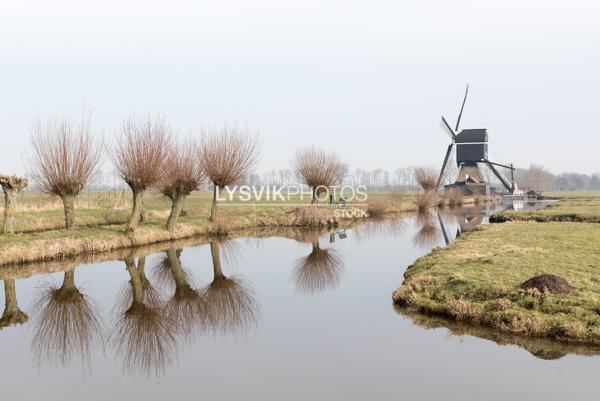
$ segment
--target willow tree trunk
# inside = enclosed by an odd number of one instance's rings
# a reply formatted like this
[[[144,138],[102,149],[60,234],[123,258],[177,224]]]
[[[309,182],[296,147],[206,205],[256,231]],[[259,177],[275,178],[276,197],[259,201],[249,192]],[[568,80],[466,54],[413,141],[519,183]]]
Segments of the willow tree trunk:
[[[71,195],[62,195],[61,198],[64,206],[65,222],[65,226],[67,230],[73,228],[75,224],[74,207],[75,196]]]
[[[144,195],[142,195],[141,202],[140,221],[142,222],[146,222],[148,218],[147,213],[145,206],[145,202]]]
[[[19,310],[17,303],[15,283],[14,279],[8,279],[4,281],[5,303],[5,308],[4,315],[11,314],[16,314]]]
[[[65,271],[64,274],[63,283],[61,289],[62,290],[76,290],[75,281],[75,270],[73,269],[74,270]]]
[[[137,190],[133,190],[133,205],[132,212],[126,226],[126,232],[131,232],[135,231],[140,221],[143,203],[143,197],[144,191]]]
[[[317,203],[318,198],[317,197],[317,191],[315,187],[313,187],[312,189],[311,187],[312,195],[311,204],[313,204]]]
[[[145,266],[146,256],[139,256],[138,259],[137,269],[142,285],[145,285],[149,283],[149,281],[146,276],[145,271]]]
[[[190,285],[187,281],[185,273],[181,264],[180,259],[178,252],[174,248],[170,248],[166,251],[174,281],[176,286],[176,292],[181,291],[185,289],[190,288]]]
[[[6,188],[4,189],[5,199],[4,219],[3,232],[6,233],[14,233],[15,218],[16,200],[16,192],[12,189]]]
[[[214,183],[213,194],[212,206],[211,208],[210,221],[214,221],[217,219],[218,213],[218,205],[217,201],[218,193],[218,186]]]
[[[211,241],[210,244],[211,255],[213,264],[213,269],[214,275],[213,282],[214,282],[225,277],[222,271],[220,255],[219,248],[217,241]]]
[[[18,308],[15,285],[14,279],[8,279],[4,281],[5,305],[3,313],[0,319],[0,328],[17,324],[23,324],[27,322],[28,316]]]
[[[139,306],[144,306],[144,298],[142,284],[139,273],[136,268],[135,263],[133,258],[126,258],[125,262],[130,278],[130,283],[132,290],[132,304],[130,309]]]
[[[172,200],[172,205],[171,212],[167,221],[167,227],[168,231],[173,232],[176,227],[177,221],[179,217],[185,201],[188,195],[188,194],[178,192]]]

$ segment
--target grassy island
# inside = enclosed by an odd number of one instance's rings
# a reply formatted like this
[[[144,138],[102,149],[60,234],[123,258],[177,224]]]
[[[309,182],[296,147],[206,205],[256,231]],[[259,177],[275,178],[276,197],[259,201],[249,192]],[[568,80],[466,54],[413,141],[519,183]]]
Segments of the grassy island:
[[[489,224],[462,236],[448,247],[435,249],[429,254],[419,259],[406,270],[404,284],[393,293],[394,303],[402,308],[426,314],[441,315],[458,322],[487,326],[502,332],[533,337],[548,337],[573,343],[600,344],[600,224],[580,222],[554,222],[548,218],[546,222],[528,221],[523,216],[501,224]],[[568,198],[551,207],[537,212],[524,212],[525,216],[531,215],[546,216],[556,215],[557,211],[581,208],[580,214],[588,216],[591,222],[600,217],[600,210],[596,212],[600,197]],[[564,286],[557,291],[552,282],[543,282],[545,277],[557,278]],[[543,276],[534,286],[526,286],[527,280]],[[509,212],[517,216],[521,212]]]

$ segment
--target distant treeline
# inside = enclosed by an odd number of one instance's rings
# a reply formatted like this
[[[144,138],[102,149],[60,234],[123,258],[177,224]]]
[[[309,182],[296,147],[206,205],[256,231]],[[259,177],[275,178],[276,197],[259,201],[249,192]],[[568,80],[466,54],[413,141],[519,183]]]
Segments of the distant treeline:
[[[547,191],[551,190],[560,191],[593,190],[600,190],[600,173],[595,173],[591,175],[576,173],[562,173],[557,175],[553,174],[545,167],[538,165],[532,165],[527,169],[518,168],[515,172],[515,178],[520,188],[527,189],[532,189],[538,191]]]
[[[538,165],[532,165],[528,168],[517,168],[513,175],[520,189],[542,191],[557,191],[600,190],[600,172],[590,175],[578,173],[562,173],[557,175],[553,174],[545,167]],[[395,188],[400,188],[406,190],[417,190],[419,186],[415,178],[414,171],[416,167],[405,167],[396,169],[392,172],[379,168],[371,170],[355,169],[347,173],[344,179],[344,183],[350,185],[364,185],[370,190],[387,190]],[[244,184],[259,186],[264,185],[273,185],[278,186],[299,184],[291,169],[273,169],[263,173],[251,173]],[[100,174],[92,180],[89,190],[122,190],[128,188],[115,172]],[[444,185],[452,182],[456,177],[458,170],[454,164],[447,172],[443,180]],[[481,166],[481,170],[488,181],[499,187],[501,186],[493,174],[485,166]],[[502,172],[510,178],[510,171],[506,170]],[[206,184],[205,189],[211,189],[210,184]],[[36,190],[33,185],[30,190]]]

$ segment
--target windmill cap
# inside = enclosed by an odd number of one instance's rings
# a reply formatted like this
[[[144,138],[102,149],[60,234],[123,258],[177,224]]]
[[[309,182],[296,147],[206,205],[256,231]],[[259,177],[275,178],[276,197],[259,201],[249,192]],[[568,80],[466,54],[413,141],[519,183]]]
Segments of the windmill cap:
[[[455,143],[472,143],[487,142],[488,140],[487,129],[464,129],[457,134]]]

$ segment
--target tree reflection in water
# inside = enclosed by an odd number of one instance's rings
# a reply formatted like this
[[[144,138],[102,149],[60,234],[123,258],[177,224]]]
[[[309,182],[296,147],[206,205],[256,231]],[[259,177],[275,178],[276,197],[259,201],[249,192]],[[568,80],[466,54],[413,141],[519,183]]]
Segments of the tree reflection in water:
[[[319,242],[319,234],[314,232],[310,239],[312,250],[308,256],[300,258],[296,263],[292,275],[296,284],[296,288],[299,293],[312,295],[321,292],[335,288],[340,282],[344,272],[343,259],[336,249],[328,248],[321,248]]]
[[[140,279],[143,291],[145,303],[149,305],[153,305],[158,307],[162,305],[162,295],[157,287],[155,287],[152,283],[147,277],[145,271],[145,265],[146,257],[141,255],[138,259],[137,269]]]
[[[210,317],[205,300],[202,294],[190,284],[191,280],[191,275],[183,268],[180,257],[183,250],[171,247],[166,251],[166,255],[157,265],[153,271],[154,276],[161,287],[162,287],[174,292],[165,305],[165,312],[174,323],[177,331],[185,341],[191,340],[193,334],[197,331],[203,332],[211,322]]]
[[[386,235],[393,238],[400,238],[405,234],[406,228],[406,224],[404,219],[394,219],[372,218],[363,222],[352,229],[356,241],[360,242],[373,239],[379,236]]]
[[[236,259],[237,251],[237,243],[233,241],[212,240],[210,246],[213,268],[213,281],[205,287],[202,293],[206,302],[207,310],[210,316],[210,327],[213,331],[224,335],[240,333],[244,333],[257,324],[260,317],[259,307],[253,289],[239,276],[226,277],[222,270],[221,257],[230,263]]]
[[[120,297],[117,307],[120,316],[112,336],[112,341],[118,353],[122,355],[124,370],[133,372],[138,370],[149,376],[160,376],[176,357],[176,341],[173,320],[163,310],[163,302],[155,296],[148,296],[147,292],[155,289],[148,283],[144,285],[143,261],[136,267],[133,257],[128,257],[124,260],[130,280],[128,288],[125,295]]]
[[[442,233],[439,227],[439,222],[434,217],[435,212],[428,210],[421,212],[417,215],[416,222],[418,229],[413,238],[414,245],[423,248],[430,248],[442,244],[443,238]]]
[[[105,331],[99,312],[99,308],[95,301],[91,299],[77,288],[75,282],[75,270],[64,271],[63,284],[59,287],[50,283],[44,284],[34,301],[32,307],[32,311],[34,326],[34,335],[32,339],[32,349],[34,357],[40,365],[45,360],[64,366],[74,359],[78,357],[83,365],[89,363],[93,346],[103,345]]]
[[[14,279],[4,279],[5,305],[4,310],[0,322],[0,329],[18,324],[23,324],[28,321],[28,317],[25,313],[21,311],[17,303],[15,281]]]

